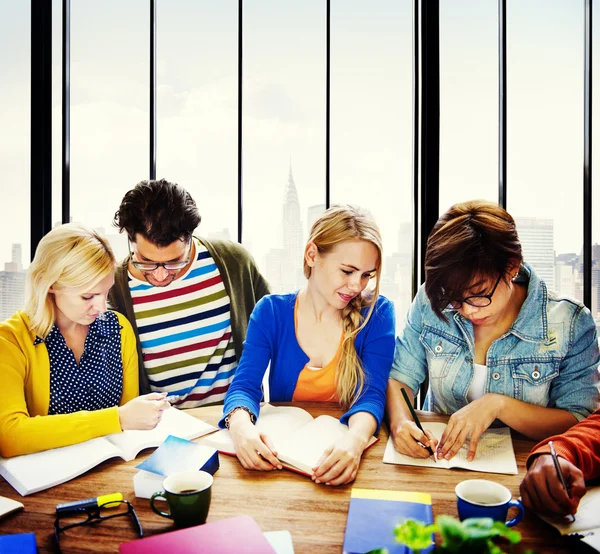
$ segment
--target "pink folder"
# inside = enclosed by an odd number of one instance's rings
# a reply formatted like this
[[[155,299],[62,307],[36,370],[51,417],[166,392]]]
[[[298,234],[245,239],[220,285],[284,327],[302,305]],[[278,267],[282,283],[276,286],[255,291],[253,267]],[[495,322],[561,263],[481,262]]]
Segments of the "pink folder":
[[[255,520],[249,516],[239,516],[205,524],[155,535],[121,544],[119,550],[121,554],[162,554],[170,552],[180,554],[275,554],[275,551],[265,537]]]

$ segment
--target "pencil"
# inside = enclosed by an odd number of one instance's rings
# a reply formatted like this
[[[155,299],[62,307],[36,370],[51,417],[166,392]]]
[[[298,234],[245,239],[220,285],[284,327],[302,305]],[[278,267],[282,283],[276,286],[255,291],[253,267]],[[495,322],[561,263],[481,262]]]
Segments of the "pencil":
[[[415,423],[420,430],[424,433],[425,432],[412,405],[408,397],[404,388],[400,388],[405,401],[410,411],[412,417]],[[435,456],[433,451],[430,446],[424,446],[427,450],[434,459],[435,461]]]
[[[553,441],[549,441],[549,445],[553,461],[556,471],[558,477],[568,497],[570,498],[569,490],[565,481],[559,462],[558,457],[554,448]],[[572,517],[572,522],[575,522],[575,516],[572,514],[568,514]]]

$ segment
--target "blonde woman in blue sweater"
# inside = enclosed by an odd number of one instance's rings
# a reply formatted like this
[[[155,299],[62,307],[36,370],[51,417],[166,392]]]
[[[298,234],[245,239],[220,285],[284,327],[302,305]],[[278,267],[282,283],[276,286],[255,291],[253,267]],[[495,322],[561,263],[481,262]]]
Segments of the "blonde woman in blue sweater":
[[[259,432],[253,424],[259,414],[262,378],[270,362],[270,401],[337,401],[346,411],[340,420],[349,426],[349,433],[326,450],[314,468],[312,477],[315,482],[338,485],[354,481],[362,454],[371,436],[378,430],[384,411],[386,387],[394,352],[395,318],[392,304],[379,294],[382,251],[380,233],[371,215],[358,207],[342,205],[329,208],[313,225],[304,254],[304,273],[307,278],[307,285],[296,293],[265,296],[252,311],[241,362],[225,399],[224,416],[220,424],[230,429],[238,458],[245,468],[259,470],[281,469],[281,464],[276,456],[276,447],[268,436]]]

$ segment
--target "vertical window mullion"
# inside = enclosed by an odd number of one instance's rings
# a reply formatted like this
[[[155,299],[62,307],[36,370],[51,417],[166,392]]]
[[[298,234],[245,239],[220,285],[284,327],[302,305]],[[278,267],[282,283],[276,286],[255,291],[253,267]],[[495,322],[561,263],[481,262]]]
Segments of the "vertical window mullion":
[[[149,64],[149,123],[150,127],[149,132],[149,178],[152,180],[156,179],[157,134],[157,129],[156,120],[157,116],[156,109],[156,41],[157,35],[156,4],[156,0],[150,0],[150,41]]]
[[[506,54],[506,0],[498,0],[498,68],[499,72],[498,85],[499,105],[498,116],[498,192],[499,204],[506,209],[507,203],[507,150],[506,146],[507,118],[507,90],[506,79],[507,75]]]
[[[31,172],[30,180],[31,200],[31,259],[33,259],[38,242],[51,229],[52,197],[51,153],[52,149],[52,57],[52,2],[45,0],[32,0],[31,5]]]
[[[592,310],[592,156],[592,32],[592,0],[585,0],[584,33],[585,38],[584,43],[584,153],[583,176],[583,256],[583,303]]]

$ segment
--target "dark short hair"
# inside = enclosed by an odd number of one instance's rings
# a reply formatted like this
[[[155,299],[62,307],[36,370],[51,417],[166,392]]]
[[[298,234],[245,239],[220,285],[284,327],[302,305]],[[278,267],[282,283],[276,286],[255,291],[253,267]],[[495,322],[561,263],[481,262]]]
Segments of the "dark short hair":
[[[494,280],[502,278],[507,282],[509,267],[522,263],[522,250],[515,223],[511,215],[495,203],[479,200],[475,200],[454,205],[438,219],[428,238],[425,260],[425,290],[434,312],[441,319],[446,320],[442,312],[451,300],[460,300],[476,278]]]
[[[113,224],[121,232],[125,230],[130,241],[135,242],[135,234],[140,234],[148,241],[160,247],[165,247],[177,240],[189,241],[194,230],[199,225],[201,218],[194,200],[186,190],[177,184],[162,179],[160,180],[145,180],[140,182],[131,190],[126,193],[118,210],[115,214]]]

